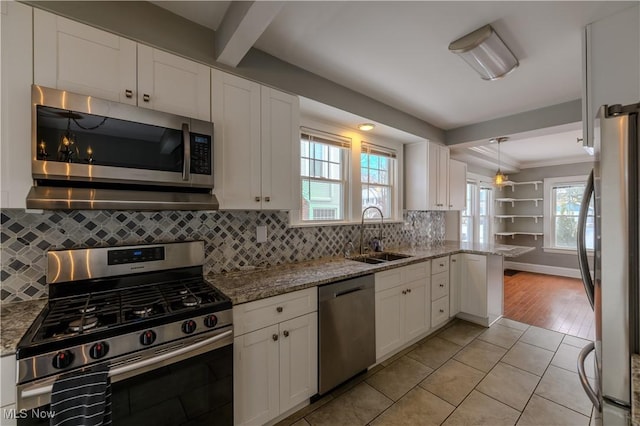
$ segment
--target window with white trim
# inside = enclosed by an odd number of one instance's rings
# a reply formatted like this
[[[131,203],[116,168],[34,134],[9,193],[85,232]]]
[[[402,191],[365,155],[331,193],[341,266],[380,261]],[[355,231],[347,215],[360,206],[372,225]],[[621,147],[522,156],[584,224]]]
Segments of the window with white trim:
[[[301,218],[302,222],[325,221],[337,221],[345,219],[347,188],[348,178],[347,167],[351,144],[351,140],[343,137],[322,132],[307,132],[303,131],[300,138],[301,148]]]
[[[492,238],[493,208],[493,187],[488,178],[475,175],[467,180],[466,191],[466,208],[461,211],[460,230],[460,241],[467,242],[490,243]]]
[[[586,185],[587,176],[573,176],[573,177],[544,178],[544,203],[545,225],[545,250],[571,251],[575,252],[577,248],[577,227],[581,203]],[[594,246],[594,222],[593,199],[588,210],[585,242],[588,249],[592,250]]]
[[[361,212],[370,207],[376,207],[380,209],[384,217],[388,218],[392,217],[394,198],[394,171],[396,155],[395,151],[371,144],[362,142],[360,158],[362,202]],[[370,209],[365,214],[365,218],[372,218],[379,217],[379,213],[374,209]]]

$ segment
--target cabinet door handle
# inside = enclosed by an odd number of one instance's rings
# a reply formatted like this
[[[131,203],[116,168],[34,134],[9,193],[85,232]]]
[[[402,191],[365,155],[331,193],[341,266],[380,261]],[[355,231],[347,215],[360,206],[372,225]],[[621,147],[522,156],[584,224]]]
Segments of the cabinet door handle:
[[[277,307],[276,309],[278,313],[282,313],[283,311],[283,307]]]
[[[133,94],[132,90],[127,89],[126,88],[125,93],[126,98],[132,98]]]
[[[255,202],[260,202],[261,198],[262,197],[257,196],[254,198]]]
[[[149,102],[150,100],[150,95],[146,94],[143,94],[143,101],[145,102]]]
[[[444,267],[444,263],[440,263],[439,265],[440,267]]]
[[[452,205],[451,203],[449,206],[450,208],[454,206]]]
[[[411,293],[411,289],[407,289],[407,293]]]
[[[403,295],[406,295],[407,293],[406,289],[405,291],[404,289],[402,292]]]
[[[442,309],[439,310],[440,313],[444,313],[444,310]]]
[[[456,259],[451,259],[451,262],[456,262]]]
[[[444,287],[444,284],[442,284],[438,285],[442,288]]]
[[[278,339],[278,334],[273,334],[272,337],[273,341],[277,341]]]
[[[285,331],[287,330],[283,331],[283,334],[285,338],[289,336],[289,331]]]
[[[265,202],[270,202],[270,197],[268,196],[265,197]]]

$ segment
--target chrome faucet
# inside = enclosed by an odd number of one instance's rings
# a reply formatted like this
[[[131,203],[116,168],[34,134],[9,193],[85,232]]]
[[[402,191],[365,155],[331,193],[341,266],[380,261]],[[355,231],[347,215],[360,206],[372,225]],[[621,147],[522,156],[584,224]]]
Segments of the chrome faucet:
[[[360,255],[364,254],[363,238],[364,224],[364,220],[366,211],[370,209],[374,209],[378,211],[380,215],[381,220],[380,222],[378,242],[379,240],[379,248],[382,244],[383,218],[383,214],[380,208],[373,206],[369,206],[364,209],[362,213],[361,225],[360,230]]]

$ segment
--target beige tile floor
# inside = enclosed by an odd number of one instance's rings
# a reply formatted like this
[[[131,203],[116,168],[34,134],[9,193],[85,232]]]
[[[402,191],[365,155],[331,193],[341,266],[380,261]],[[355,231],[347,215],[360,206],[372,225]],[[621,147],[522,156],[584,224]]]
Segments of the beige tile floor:
[[[321,399],[297,412],[280,422],[279,426],[336,425],[517,425],[589,426],[593,407],[581,387],[576,370],[577,352],[589,342],[582,339],[505,319],[487,329],[458,319],[439,332],[426,338],[363,374],[346,383]],[[586,373],[593,377],[593,368]]]

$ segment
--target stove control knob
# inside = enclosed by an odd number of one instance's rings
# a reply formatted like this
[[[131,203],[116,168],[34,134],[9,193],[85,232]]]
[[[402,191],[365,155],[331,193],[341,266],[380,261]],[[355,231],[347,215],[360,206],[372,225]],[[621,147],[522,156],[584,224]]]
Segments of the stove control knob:
[[[145,346],[151,345],[154,342],[156,338],[156,334],[155,332],[151,330],[146,330],[148,331],[143,332],[140,337],[140,343]]]
[[[182,331],[186,334],[190,334],[194,332],[196,328],[196,322],[193,320],[186,320],[182,325]]]
[[[108,353],[109,347],[107,343],[105,342],[101,342],[94,344],[90,349],[89,353],[91,358],[95,359],[99,359],[103,357]]]
[[[57,369],[63,369],[69,366],[73,360],[73,354],[69,350],[65,350],[57,353],[54,357],[52,363],[53,367]]]
[[[204,322],[206,327],[211,328],[215,327],[217,324],[218,320],[216,316],[217,315],[210,315],[206,317],[205,316]]]

